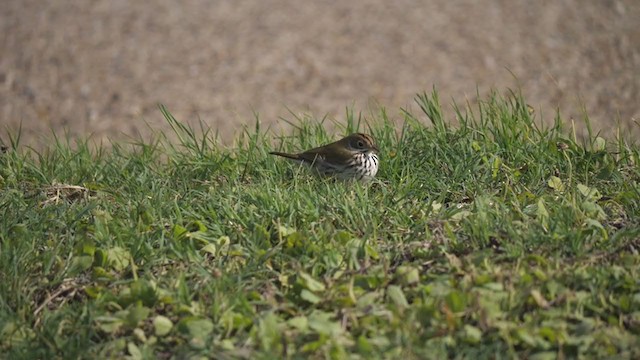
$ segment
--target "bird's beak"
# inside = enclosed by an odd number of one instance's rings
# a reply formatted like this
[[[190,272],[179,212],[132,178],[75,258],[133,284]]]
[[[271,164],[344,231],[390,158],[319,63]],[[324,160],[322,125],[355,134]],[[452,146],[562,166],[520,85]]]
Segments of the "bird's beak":
[[[376,153],[379,153],[379,149],[377,145],[373,145],[372,148]]]

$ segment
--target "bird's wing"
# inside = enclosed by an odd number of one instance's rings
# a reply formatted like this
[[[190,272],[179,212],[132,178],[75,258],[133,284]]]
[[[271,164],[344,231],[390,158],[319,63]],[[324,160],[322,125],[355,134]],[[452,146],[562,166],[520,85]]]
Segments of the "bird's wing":
[[[324,157],[316,151],[318,150],[316,149],[312,149],[299,154],[297,154],[299,160],[309,163],[309,164],[314,163],[318,161],[324,161]]]

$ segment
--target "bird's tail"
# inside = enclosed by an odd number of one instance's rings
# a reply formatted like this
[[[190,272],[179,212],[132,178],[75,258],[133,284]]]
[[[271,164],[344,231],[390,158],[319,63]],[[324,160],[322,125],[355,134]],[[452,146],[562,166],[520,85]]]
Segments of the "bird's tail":
[[[292,154],[280,152],[270,152],[270,154],[279,156],[287,158],[293,160],[300,161],[302,160],[298,154]]]

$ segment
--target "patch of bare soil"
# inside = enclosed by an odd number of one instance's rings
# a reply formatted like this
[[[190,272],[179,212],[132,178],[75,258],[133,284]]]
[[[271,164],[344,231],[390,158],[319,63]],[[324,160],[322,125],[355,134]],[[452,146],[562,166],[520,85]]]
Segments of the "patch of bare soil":
[[[178,119],[194,123],[200,119],[227,136],[253,120],[253,111],[259,112],[262,123],[278,128],[284,123],[279,117],[292,118],[287,109],[343,120],[346,105],[366,113],[372,104],[381,104],[400,120],[400,107],[410,107],[415,93],[437,87],[444,103],[472,101],[494,88],[502,91],[520,85],[529,102],[549,121],[559,105],[565,119],[582,117],[582,103],[597,128],[610,132],[618,121],[633,134],[639,133],[634,121],[640,118],[640,0],[587,1],[461,0],[336,1],[232,0],[163,0],[141,1],[113,0],[70,1],[7,0],[0,2],[0,124],[15,131],[21,122],[25,144],[42,146],[51,129],[97,140],[149,134],[149,130],[167,128],[156,105],[163,103]]]

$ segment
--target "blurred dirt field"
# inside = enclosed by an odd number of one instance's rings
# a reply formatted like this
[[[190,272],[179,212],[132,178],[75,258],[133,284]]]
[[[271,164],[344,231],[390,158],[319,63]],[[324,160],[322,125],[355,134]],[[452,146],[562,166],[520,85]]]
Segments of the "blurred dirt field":
[[[437,87],[448,110],[452,100],[473,102],[494,88],[502,92],[520,85],[529,103],[547,120],[551,120],[558,105],[565,119],[581,119],[583,103],[596,128],[611,134],[618,120],[631,137],[640,133],[636,121],[640,120],[640,0],[542,0],[538,1],[506,0],[287,1],[283,0],[133,0],[4,0],[0,2],[0,142],[22,125],[23,144],[41,147],[51,138],[51,130],[100,141],[108,138],[121,140],[167,128],[157,105],[162,102],[180,120],[192,123],[202,120],[228,139],[244,124],[253,124],[255,111],[264,125],[286,130],[284,119],[293,119],[291,112],[342,120],[348,105],[365,114],[382,104],[394,119],[401,120],[400,107],[415,109],[414,94]]]

